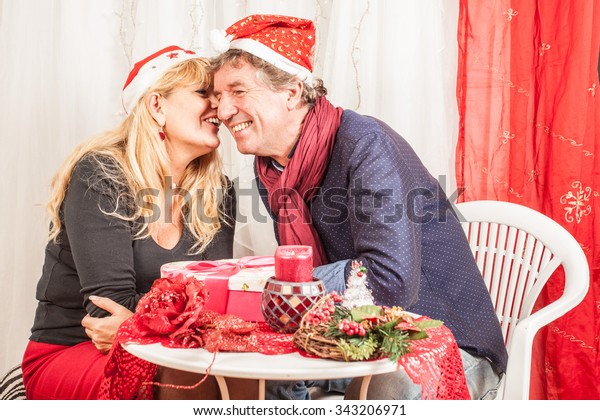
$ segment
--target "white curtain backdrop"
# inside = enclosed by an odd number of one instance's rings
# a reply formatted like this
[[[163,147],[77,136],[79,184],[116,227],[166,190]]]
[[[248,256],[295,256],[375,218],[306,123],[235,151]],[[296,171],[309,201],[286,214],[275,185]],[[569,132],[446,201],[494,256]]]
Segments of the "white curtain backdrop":
[[[0,137],[1,151],[0,250],[0,374],[19,362],[28,338],[35,308],[35,288],[41,271],[48,224],[45,208],[51,178],[63,160],[76,144],[117,124],[123,115],[120,103],[120,91],[132,63],[161,48],[173,44],[192,49],[208,57],[214,54],[208,41],[208,33],[215,28],[223,29],[246,15],[260,13],[292,15],[312,19],[318,27],[315,74],[323,79],[333,104],[382,119],[409,141],[433,175],[444,177],[442,185],[450,195],[454,189],[454,153],[458,124],[455,94],[456,75],[458,0],[277,0],[0,0]],[[262,203],[245,193],[241,199],[239,212],[247,218],[247,223],[237,223],[235,255],[270,255],[275,247],[273,232]],[[227,132],[222,131],[222,153],[230,178],[239,177],[240,189],[252,189],[252,157],[239,155]]]

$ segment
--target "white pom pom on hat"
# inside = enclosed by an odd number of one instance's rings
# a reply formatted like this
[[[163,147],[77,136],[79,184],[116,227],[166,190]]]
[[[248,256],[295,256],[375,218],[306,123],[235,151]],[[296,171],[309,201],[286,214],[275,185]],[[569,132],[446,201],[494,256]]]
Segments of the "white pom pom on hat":
[[[130,72],[122,90],[122,100],[123,108],[129,115],[139,100],[153,84],[157,82],[164,73],[170,68],[179,63],[189,59],[198,58],[198,56],[195,52],[176,46],[170,46],[160,50],[137,62]]]
[[[209,37],[211,44],[216,52],[220,54],[227,51],[230,47],[230,42],[233,37],[232,35],[228,35],[225,30],[213,29],[210,33],[210,37]]]

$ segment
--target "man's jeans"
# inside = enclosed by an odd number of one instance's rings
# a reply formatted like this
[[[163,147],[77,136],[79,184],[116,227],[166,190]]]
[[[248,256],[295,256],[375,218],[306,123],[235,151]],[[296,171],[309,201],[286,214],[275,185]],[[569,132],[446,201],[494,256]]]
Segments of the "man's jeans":
[[[352,380],[352,378],[343,378],[345,379],[305,381],[266,381],[265,388],[265,398],[268,400],[310,400],[309,388],[314,387],[318,387],[322,389],[326,392],[334,392],[344,394],[345,390]]]
[[[361,382],[361,378],[353,380],[349,378],[344,379],[313,381],[266,381],[266,399],[292,399],[307,400],[311,398],[307,388],[314,387],[320,387],[326,392],[332,392],[345,393],[345,399],[358,399]],[[472,399],[495,399],[501,378],[495,371],[487,359],[474,356],[460,349],[466,380]],[[367,398],[377,400],[398,400],[421,399],[421,386],[414,384],[404,370],[401,369],[395,372],[373,376],[369,386]]]

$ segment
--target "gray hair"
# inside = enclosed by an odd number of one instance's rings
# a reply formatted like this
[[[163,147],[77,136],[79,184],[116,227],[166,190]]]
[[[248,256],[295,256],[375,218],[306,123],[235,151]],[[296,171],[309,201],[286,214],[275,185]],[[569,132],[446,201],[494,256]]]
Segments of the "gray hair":
[[[276,67],[264,60],[243,50],[237,49],[230,49],[211,60],[210,71],[214,73],[226,65],[230,65],[235,68],[239,68],[245,62],[253,66],[257,69],[256,77],[274,91],[279,91],[296,83],[298,80],[297,76],[292,75]],[[327,95],[327,91],[322,80],[316,77],[312,84],[303,82],[302,102],[310,107],[314,106],[318,97]]]

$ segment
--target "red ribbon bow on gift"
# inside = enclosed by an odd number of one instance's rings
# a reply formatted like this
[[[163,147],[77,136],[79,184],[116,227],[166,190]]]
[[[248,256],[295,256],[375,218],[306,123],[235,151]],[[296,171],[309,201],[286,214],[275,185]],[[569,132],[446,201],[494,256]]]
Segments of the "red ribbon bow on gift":
[[[204,272],[212,274],[217,274],[227,278],[237,273],[243,269],[250,268],[268,267],[274,265],[274,257],[270,256],[246,256],[234,261],[198,261],[187,265],[185,269],[198,272]]]

